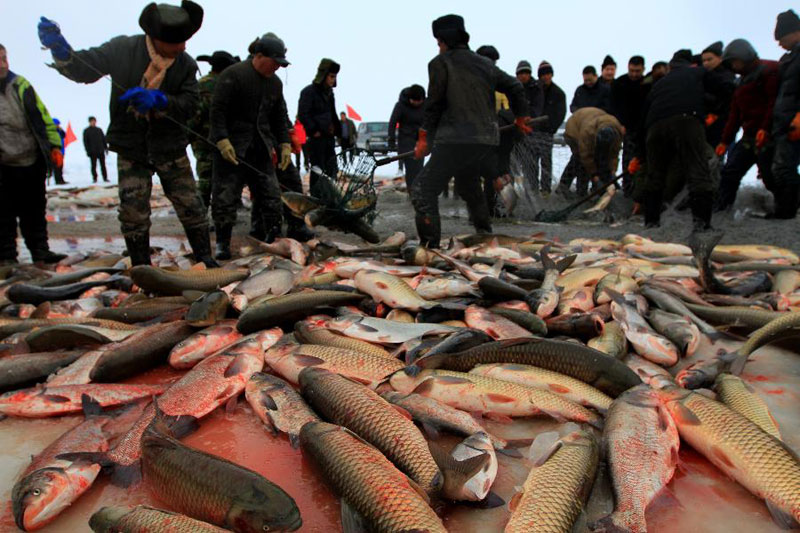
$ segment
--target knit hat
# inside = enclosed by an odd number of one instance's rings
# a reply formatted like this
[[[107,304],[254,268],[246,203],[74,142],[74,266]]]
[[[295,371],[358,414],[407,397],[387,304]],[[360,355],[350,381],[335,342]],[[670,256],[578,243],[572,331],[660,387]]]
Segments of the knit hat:
[[[717,56],[722,56],[723,50],[723,45],[722,41],[717,41],[706,47],[702,52],[703,54],[707,53],[711,53]]]
[[[202,24],[204,12],[202,7],[196,3],[189,0],[183,0],[180,6],[151,3],[144,7],[139,19],[139,25],[146,34],[153,38],[169,43],[179,43],[187,41],[192,35],[198,31]]]
[[[466,31],[463,17],[453,14],[449,14],[438,18],[432,22],[432,30],[433,36],[451,47],[459,45],[465,45],[469,43],[470,36]]]
[[[742,60],[745,63],[750,63],[758,58],[757,52],[751,44],[746,39],[735,39],[726,46],[722,55],[722,61],[728,61],[734,59]]]
[[[693,55],[690,49],[682,49],[675,52],[669,63],[678,62],[684,62],[691,63]]]
[[[794,11],[790,9],[778,15],[774,35],[776,40],[779,40],[786,35],[800,30],[800,19]]]
[[[476,50],[477,54],[488,58],[495,62],[499,60],[500,56],[499,53],[495,47],[491,45],[483,45]]]
[[[606,55],[603,61],[601,68],[605,68],[607,66],[612,65],[616,67],[618,65],[617,64],[611,55]]]
[[[550,63],[545,60],[542,60],[538,68],[537,76],[540,78],[546,74],[554,74],[553,68]]]
[[[516,74],[520,74],[521,72],[525,72],[532,73],[532,67],[529,61],[525,60],[520,60],[516,68]]]

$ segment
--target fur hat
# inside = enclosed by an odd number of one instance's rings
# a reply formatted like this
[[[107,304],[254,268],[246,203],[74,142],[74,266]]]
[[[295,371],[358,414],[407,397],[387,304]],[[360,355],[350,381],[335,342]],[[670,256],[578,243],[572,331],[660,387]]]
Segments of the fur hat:
[[[186,41],[199,30],[202,24],[204,11],[201,6],[190,0],[183,0],[180,7],[168,4],[149,3],[143,10],[139,19],[139,25],[146,34],[153,38],[169,43],[180,43]]]

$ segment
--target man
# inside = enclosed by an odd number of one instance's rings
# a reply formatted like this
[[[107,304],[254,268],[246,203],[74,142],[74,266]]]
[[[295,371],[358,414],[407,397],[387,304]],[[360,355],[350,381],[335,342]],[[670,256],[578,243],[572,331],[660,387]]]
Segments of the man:
[[[588,65],[583,70],[583,77],[584,83],[575,90],[574,96],[570,106],[570,111],[573,112],[585,107],[593,107],[601,109],[607,112],[610,110],[610,89],[608,85],[603,83],[598,83],[598,77],[595,67]]]
[[[614,81],[615,80],[617,64],[611,55],[606,55],[602,63],[601,68],[601,76],[600,81],[606,85],[610,88]]]
[[[623,190],[626,195],[630,195],[633,185],[633,178],[626,170],[629,163],[635,154],[635,146],[636,132],[642,120],[641,114],[651,85],[644,83],[645,60],[642,56],[636,55],[631,57],[628,63],[628,72],[615,80],[611,87],[611,112],[620,122],[625,129],[623,140]]]
[[[705,105],[706,115],[705,119],[707,143],[715,148],[720,142],[723,130],[729,114],[731,98],[736,87],[735,75],[723,60],[723,44],[720,40],[704,49],[701,55],[702,66],[708,73],[708,83],[713,86],[713,93],[707,93]]]
[[[88,120],[89,126],[83,130],[83,142],[86,153],[90,159],[91,173],[93,179],[93,183],[96,183],[98,178],[97,169],[97,164],[99,163],[103,181],[108,183],[107,171],[105,163],[105,155],[107,151],[107,143],[103,130],[96,125],[96,117],[90,116]]]
[[[153,173],[158,174],[165,193],[172,203],[181,222],[196,259],[210,266],[218,266],[211,256],[208,224],[202,202],[198,194],[186,150],[189,140],[180,124],[186,123],[195,113],[198,99],[195,61],[185,52],[186,42],[202,25],[203,9],[191,0],[183,0],[181,6],[151,3],[144,7],[138,23],[144,31],[142,35],[116,37],[98,47],[74,52],[55,23],[43,17],[39,25],[39,37],[43,45],[50,49],[58,72],[75,82],[91,83],[108,74],[111,78],[110,123],[107,132],[108,148],[118,154],[119,194],[120,198],[119,217],[121,228],[132,263],[137,265],[150,263],[149,231],[150,227],[150,201]]]
[[[62,156],[62,160],[65,153],[65,140],[66,134],[65,130],[61,127],[59,119],[53,117],[53,123],[55,124],[57,132],[61,140],[61,144],[60,149]],[[56,185],[64,185],[68,183],[63,179],[63,164],[60,166],[55,166],[53,169],[53,175]]]
[[[340,120],[341,128],[339,137],[340,139],[340,145],[346,159],[348,158],[351,162],[353,158],[352,149],[356,146],[357,136],[357,129],[353,121],[346,116],[345,112],[340,112]]]
[[[61,140],[51,117],[35,90],[27,79],[9,70],[9,62],[6,48],[0,44],[0,264],[4,265],[17,263],[17,219],[23,237],[34,262],[55,263],[67,256],[49,250],[46,217],[46,177],[49,169],[63,165],[63,156],[60,150]]]
[[[248,185],[253,203],[253,212],[259,214],[264,234],[260,240],[272,242],[281,235],[282,205],[275,167],[285,170],[291,162],[291,149],[288,119],[281,80],[275,74],[279,68],[290,65],[285,56],[286,48],[282,40],[272,33],[267,33],[253,42],[248,49],[249,57],[223,71],[218,78],[210,111],[210,140],[216,143],[219,153],[215,154],[212,184],[212,215],[216,230],[216,259],[231,259],[230,242],[243,187]]]
[[[298,106],[298,116],[306,131],[308,155],[311,166],[317,166],[326,174],[332,178],[336,177],[338,171],[335,153],[335,137],[341,130],[341,124],[335,109],[335,99],[333,90],[337,84],[337,76],[340,70],[340,65],[331,59],[323,58],[319,65],[317,73],[312,83],[304,88],[300,94]],[[316,191],[317,177],[312,171],[310,181],[312,196]]]
[[[302,168],[308,169],[308,161],[306,144],[307,142],[307,136],[304,127],[297,117],[296,117],[295,121],[291,130],[290,129],[290,134],[292,141],[292,147],[296,160],[296,166],[298,170]],[[303,166],[301,166],[301,155],[304,159]]]
[[[654,63],[650,73],[645,77],[645,83],[649,83],[653,84],[663,78],[668,73],[669,69],[668,63],[663,61],[659,61]]]
[[[619,153],[622,143],[623,130],[622,126],[614,116],[596,108],[588,107],[576,111],[567,121],[564,138],[572,153],[571,163],[580,167],[576,173],[577,178],[576,189],[579,196],[586,196],[589,182],[593,184],[592,188],[608,181],[616,172],[619,162]],[[563,178],[558,188],[563,192],[567,191],[571,185],[571,179],[565,182]]]
[[[210,208],[211,202],[213,166],[212,167],[213,155],[217,150],[207,142],[210,132],[209,115],[216,83],[219,75],[228,67],[239,62],[240,58],[225,51],[216,51],[211,55],[199,55],[196,60],[207,62],[211,65],[211,70],[198,81],[199,103],[196,114],[189,124],[190,128],[203,137],[192,139],[192,148],[196,161],[197,188],[206,210]]]
[[[520,162],[525,180],[531,192],[536,192],[540,187],[539,181],[538,154],[540,148],[534,135],[527,135],[517,145],[515,154]],[[529,112],[532,117],[540,116],[543,108],[543,94],[540,85],[532,75],[532,65],[526,60],[521,60],[516,67],[516,76],[522,85],[527,99]]]
[[[509,98],[518,129],[529,134],[531,129],[527,124],[527,104],[524,91],[519,81],[502,71],[489,60],[476,54],[468,48],[469,36],[465,29],[463,18],[457,15],[446,15],[433,21],[432,32],[438,43],[440,54],[429,62],[429,84],[423,124],[415,148],[415,157],[421,159],[430,152],[429,139],[433,147],[430,159],[412,185],[411,197],[421,246],[438,248],[440,244],[441,226],[438,205],[438,196],[451,177],[455,176],[457,190],[467,203],[477,232],[491,232],[486,201],[480,190],[480,165],[497,147],[499,138],[495,107],[495,90],[502,92]]]
[[[425,98],[425,90],[421,85],[415,84],[402,89],[398,102],[394,106],[389,122],[388,141],[390,151],[397,150],[398,153],[405,153],[413,150],[417,140],[418,131],[422,127],[423,119],[423,105]],[[408,192],[410,193],[412,185],[422,169],[424,161],[411,158],[405,160],[405,179]]]
[[[775,181],[776,201],[774,217],[780,219],[791,219],[795,217],[800,201],[800,177],[797,170],[800,160],[800,20],[792,9],[778,15],[774,35],[780,46],[789,52],[780,59],[780,84],[774,107],[772,134],[776,142],[775,154],[772,169]]]
[[[551,192],[552,182],[552,165],[553,137],[563,123],[566,113],[566,96],[562,89],[553,82],[554,68],[546,61],[542,61],[538,68],[538,75],[543,94],[544,105],[542,115],[549,117],[547,124],[540,129],[536,129],[532,135],[536,140],[538,148],[537,150],[535,164],[541,165],[540,192],[546,196]]]
[[[761,60],[750,43],[743,39],[735,39],[726,46],[722,58],[741,79],[740,85],[733,94],[729,115],[719,143],[716,147],[716,154],[720,157],[728,151],[728,147],[733,143],[740,126],[743,131],[742,137],[731,149],[726,163],[721,173],[721,181],[715,203],[715,210],[720,211],[731,207],[734,203],[741,180],[753,165],[757,165],[759,176],[768,190],[775,191],[771,168],[774,152],[774,145],[771,141],[769,132],[772,124],[772,112],[777,94],[779,81],[778,62]]]

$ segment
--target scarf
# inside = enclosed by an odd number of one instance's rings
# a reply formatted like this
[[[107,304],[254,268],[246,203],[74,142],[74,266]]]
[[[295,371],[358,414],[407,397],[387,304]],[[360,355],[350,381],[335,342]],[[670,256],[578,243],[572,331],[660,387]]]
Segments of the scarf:
[[[150,36],[146,34],[146,45],[148,54],[150,58],[150,62],[142,77],[141,86],[150,89],[158,89],[163,81],[167,70],[171,67],[175,60],[174,58],[167,58],[158,54],[155,48],[152,40]]]

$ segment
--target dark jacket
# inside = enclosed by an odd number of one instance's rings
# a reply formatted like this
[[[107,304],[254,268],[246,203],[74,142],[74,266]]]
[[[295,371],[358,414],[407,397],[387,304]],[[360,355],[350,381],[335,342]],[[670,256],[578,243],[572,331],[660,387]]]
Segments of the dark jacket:
[[[548,86],[542,85],[543,99],[543,110],[541,114],[549,117],[547,125],[539,128],[539,130],[554,135],[563,122],[566,115],[566,96],[562,89],[553,82]]]
[[[89,126],[83,130],[83,142],[87,156],[94,157],[99,157],[104,155],[107,149],[106,139],[102,129],[96,126]]]
[[[647,96],[652,85],[644,83],[644,78],[637,81],[632,81],[627,73],[616,79],[611,86],[610,104],[611,102],[611,112],[620,122],[626,129],[629,135],[635,132],[639,126],[642,119],[641,115],[644,107]]]
[[[730,145],[734,141],[738,128],[742,128],[744,137],[754,138],[757,132],[762,129],[770,132],[775,101],[778,92],[779,78],[779,65],[777,61],[758,60],[758,64],[753,71],[743,76],[739,87],[734,92],[727,121],[720,142]]]
[[[584,84],[580,85],[575,91],[573,99],[570,106],[570,112],[574,112],[582,108],[589,107],[593,107],[601,109],[610,113],[610,87],[605,83],[601,83],[599,79],[591,88]]]
[[[542,88],[540,83],[532,77],[529,81],[523,85],[528,105],[529,116],[536,117],[543,115],[544,99]]]
[[[716,146],[720,141],[727,118],[729,114],[731,101],[736,85],[735,74],[723,64],[711,71],[707,72],[705,83],[707,88],[704,98],[704,105],[706,114],[714,114],[719,118],[712,124],[706,128],[706,136],[710,145]]]
[[[705,115],[706,72],[703,68],[691,67],[689,63],[684,61],[678,62],[670,62],[671,69],[669,73],[652,87],[647,99],[643,113],[644,119],[644,130],[660,120],[678,115],[690,115],[702,120]]]
[[[227,137],[236,150],[238,156],[243,157],[256,140],[260,139],[266,148],[273,148],[273,140],[279,144],[290,142],[286,105],[283,96],[281,80],[276,76],[266,78],[257,72],[249,58],[224,70],[218,77],[214,92],[210,114],[210,139],[215,142]]]
[[[334,93],[332,89],[325,86],[323,82],[310,84],[301,91],[298,106],[298,116],[306,131],[309,139],[313,138],[318,131],[323,137],[331,137],[338,136],[342,128],[336,110]]]
[[[791,121],[800,110],[800,43],[788,53],[783,56],[780,61],[780,84],[774,108],[773,131],[774,136],[784,135],[788,132]]]
[[[187,125],[196,132],[202,135],[203,139],[208,139],[210,132],[210,110],[213,98],[216,82],[219,76],[218,72],[211,71],[207,74],[198,80],[198,91],[199,101],[195,115]],[[195,157],[203,157],[210,160],[215,148],[197,137],[190,139]]]
[[[430,141],[443,144],[474,144],[499,145],[499,132],[495,100],[495,91],[503,92],[508,97],[515,116],[520,118],[529,114],[524,90],[520,82],[494,65],[490,59],[478,55],[463,45],[450,49],[431,60],[428,65],[429,77],[428,97],[425,104],[423,127],[428,133]]]
[[[127,89],[139,86],[150,59],[146,48],[145,35],[116,37],[98,47],[73,52],[81,60],[71,59],[65,62],[56,61],[56,68],[68,78],[78,82],[89,83],[96,82],[103,74],[109,74],[114,83],[111,88],[110,109],[110,122],[106,135],[110,150],[115,151],[125,158],[139,161],[166,162],[185,155],[185,148],[189,141],[185,132],[179,125],[160,116],[163,112],[183,125],[194,115],[198,100],[196,73],[197,63],[185,52],[178,56],[166,73],[160,89],[168,98],[167,108],[161,113],[155,113],[149,119],[130,112],[126,103],[119,102],[119,98]]]
[[[388,142],[394,145],[396,137],[398,145],[405,147],[415,144],[418,135],[418,131],[422,126],[424,114],[424,105],[415,107],[410,104],[406,88],[401,91],[399,99],[393,109],[389,122]]]
[[[357,140],[358,134],[357,128],[353,120],[346,118],[345,122],[347,125],[349,134],[348,141],[351,145],[355,145]],[[343,132],[344,128],[344,123],[340,120],[341,127],[337,132],[337,136],[341,136]]]

